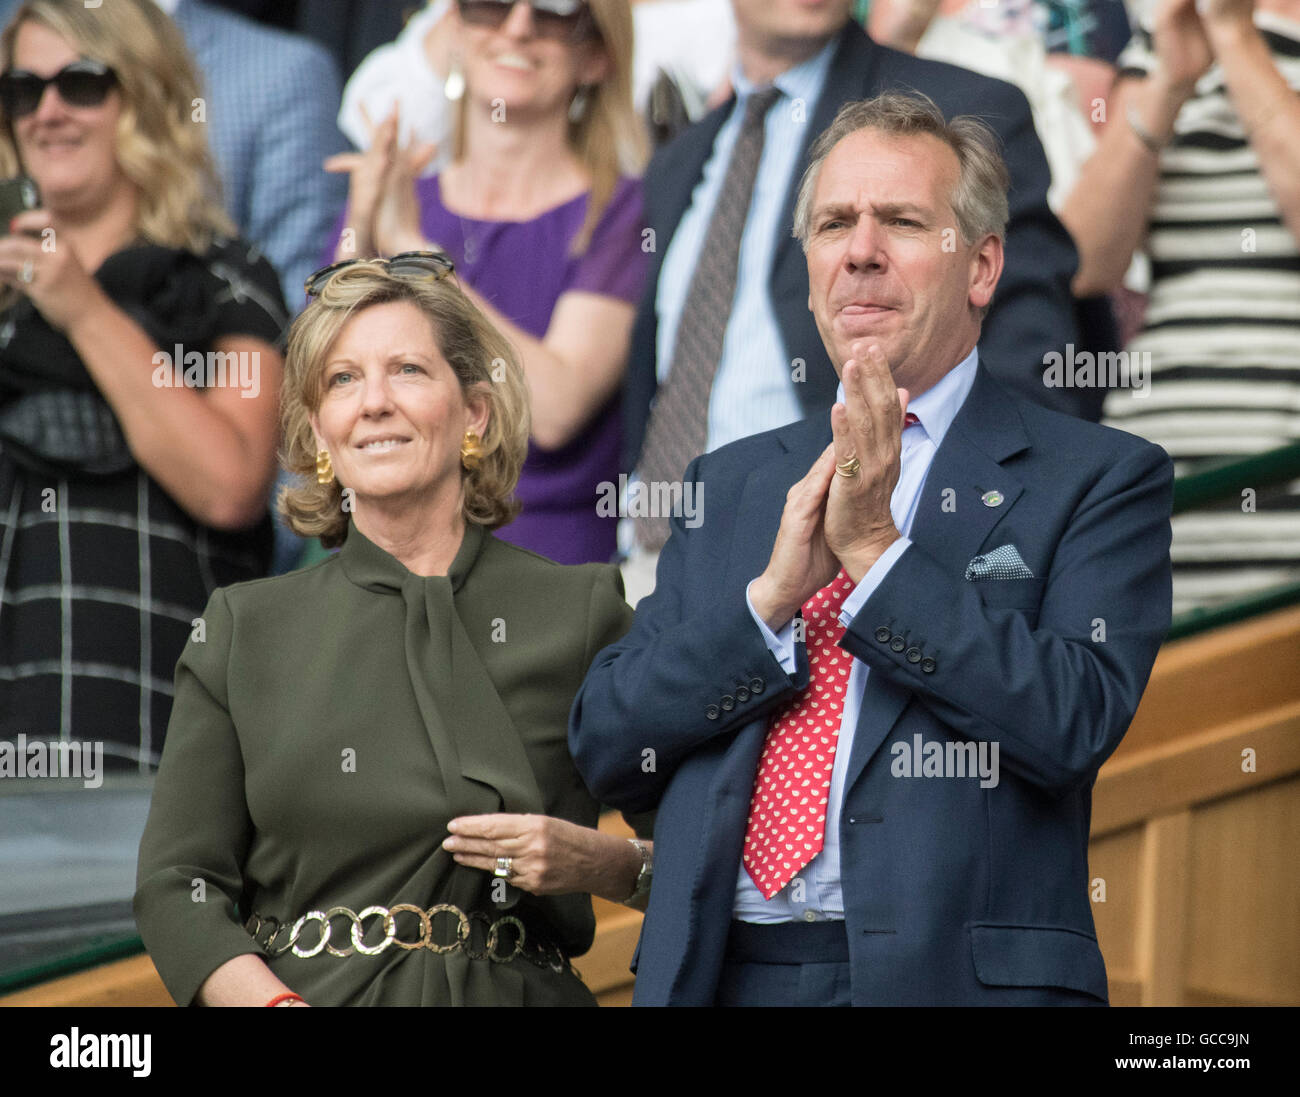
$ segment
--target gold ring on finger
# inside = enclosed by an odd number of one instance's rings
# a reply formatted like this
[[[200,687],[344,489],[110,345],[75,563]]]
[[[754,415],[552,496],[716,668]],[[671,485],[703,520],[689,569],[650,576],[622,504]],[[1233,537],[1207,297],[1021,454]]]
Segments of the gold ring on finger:
[[[860,460],[855,456],[843,462],[837,462],[836,466],[837,474],[851,478],[857,476],[861,466]]]

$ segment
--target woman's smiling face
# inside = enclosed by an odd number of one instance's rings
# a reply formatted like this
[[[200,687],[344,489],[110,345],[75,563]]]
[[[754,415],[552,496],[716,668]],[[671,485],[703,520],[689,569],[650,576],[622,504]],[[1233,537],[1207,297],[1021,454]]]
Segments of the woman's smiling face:
[[[26,172],[36,181],[46,208],[95,206],[101,194],[106,200],[123,176],[117,162],[116,133],[123,102],[119,88],[113,87],[99,106],[72,106],[65,102],[54,85],[48,85],[35,111],[12,121],[13,135]],[[28,19],[19,27],[14,43],[13,70],[23,70],[48,78],[83,57],[71,44],[46,25]]]
[[[458,378],[440,351],[430,320],[409,300],[369,306],[347,321],[324,360],[321,402],[311,421],[319,447],[329,451],[336,478],[343,487],[352,489],[358,500],[406,497],[458,508],[461,489],[461,445],[468,430],[484,436],[488,418],[487,397],[473,390],[467,400]]]

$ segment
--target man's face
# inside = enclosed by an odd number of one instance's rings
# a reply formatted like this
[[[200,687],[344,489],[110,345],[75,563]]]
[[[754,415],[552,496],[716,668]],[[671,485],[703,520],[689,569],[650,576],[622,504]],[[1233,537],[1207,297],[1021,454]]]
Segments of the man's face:
[[[783,44],[827,40],[847,23],[851,15],[852,0],[732,0],[739,35],[745,40],[775,53],[780,52]]]
[[[955,365],[973,348],[981,326],[972,308],[988,303],[1001,270],[1001,245],[994,236],[967,246],[961,239],[950,201],[960,174],[958,158],[947,144],[932,135],[897,137],[863,129],[841,140],[824,161],[814,190],[806,254],[810,286],[809,306],[833,364],[839,373],[860,339],[878,343],[898,385],[919,396]]]

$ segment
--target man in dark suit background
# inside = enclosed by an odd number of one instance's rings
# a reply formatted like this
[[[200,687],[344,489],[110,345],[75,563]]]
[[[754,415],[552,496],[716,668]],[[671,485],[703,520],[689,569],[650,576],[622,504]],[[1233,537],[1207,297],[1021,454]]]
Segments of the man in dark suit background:
[[[1043,355],[1078,339],[1069,285],[1078,261],[1071,239],[1046,205],[1049,170],[1024,95],[1015,87],[951,65],[925,60],[875,44],[850,16],[851,0],[733,0],[738,32],[735,96],[657,154],[646,175],[646,209],[656,240],[648,285],[634,332],[625,391],[625,468],[638,469],[654,415],[663,414],[663,398],[681,352],[679,325],[701,261],[708,259],[735,273],[735,293],[715,319],[726,331],[710,392],[706,392],[708,431],[668,474],[676,479],[691,456],[830,407],[837,381],[811,318],[803,306],[809,285],[802,255],[789,233],[797,185],[811,144],[844,104],[893,88],[918,90],[934,99],[947,116],[967,111],[985,119],[999,136],[1012,177],[1005,271],[983,337],[999,380],[1025,398],[1096,419],[1095,392],[1045,388],[1041,382]],[[771,84],[780,93],[766,109],[753,190],[736,191],[726,175],[752,94]],[[726,257],[710,256],[706,244],[712,219],[727,205],[737,205],[745,224],[739,247]]]
[[[599,654],[575,703],[569,737],[581,773],[601,801],[632,811],[657,807],[655,881],[638,951],[638,1004],[1104,1004],[1108,990],[1086,888],[1091,783],[1129,725],[1169,621],[1171,464],[1158,446],[1028,403],[998,384],[985,360],[981,323],[1003,269],[1007,175],[989,131],[971,118],[946,123],[932,102],[891,94],[846,108],[816,145],[794,217],[809,275],[808,308],[842,381],[834,409],[695,459],[685,474],[700,516],[674,518],[653,594],[640,605],[629,636]]]

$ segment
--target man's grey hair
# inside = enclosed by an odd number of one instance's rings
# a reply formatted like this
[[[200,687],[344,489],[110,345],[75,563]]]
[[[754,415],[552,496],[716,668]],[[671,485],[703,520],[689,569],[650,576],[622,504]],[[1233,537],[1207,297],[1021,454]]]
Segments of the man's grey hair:
[[[991,233],[1004,241],[1009,215],[1007,193],[1011,180],[998,146],[998,138],[986,123],[971,115],[960,115],[948,122],[932,99],[918,92],[888,92],[874,98],[849,103],[841,108],[831,125],[816,139],[810,152],[810,163],[800,183],[794,216],[794,234],[806,251],[811,231],[812,202],[821,168],[833,148],[844,138],[861,130],[871,130],[897,138],[928,134],[940,139],[952,149],[960,164],[959,180],[950,199],[962,240],[968,247]]]

